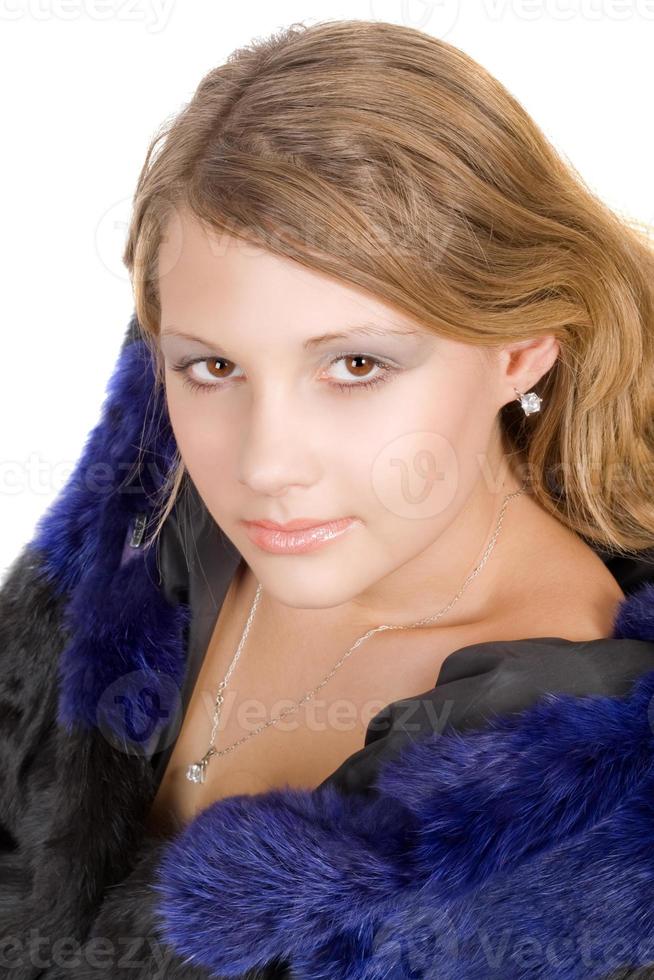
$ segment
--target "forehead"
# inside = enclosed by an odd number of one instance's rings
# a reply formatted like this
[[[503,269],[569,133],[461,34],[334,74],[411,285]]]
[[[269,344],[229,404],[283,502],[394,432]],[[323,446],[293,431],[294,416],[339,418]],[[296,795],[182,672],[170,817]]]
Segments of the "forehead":
[[[159,252],[157,273],[162,316],[162,329],[169,325],[191,332],[191,325],[205,329],[218,322],[228,330],[230,325],[268,327],[281,326],[292,332],[296,327],[303,339],[338,329],[344,325],[363,323],[379,330],[429,334],[418,322],[360,288],[229,234],[206,226],[186,210],[179,210],[169,222]]]
[[[162,336],[166,333],[176,345],[181,334],[207,346],[237,349],[237,344],[252,342],[263,354],[274,345],[305,353],[319,350],[322,343],[344,341],[347,334],[354,341],[367,339],[367,344],[405,350],[437,352],[440,361],[458,369],[474,363],[476,369],[489,367],[493,355],[487,349],[437,334],[412,317],[362,289],[222,231],[206,226],[186,209],[179,209],[168,224],[159,253],[158,269]],[[353,335],[352,330],[361,326],[363,330]]]

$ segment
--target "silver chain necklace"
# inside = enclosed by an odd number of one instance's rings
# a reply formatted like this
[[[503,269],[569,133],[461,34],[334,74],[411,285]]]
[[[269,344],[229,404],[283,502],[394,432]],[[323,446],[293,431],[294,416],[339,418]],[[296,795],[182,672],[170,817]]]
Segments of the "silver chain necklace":
[[[449,610],[460,597],[474,577],[478,574],[486,562],[495,544],[509,500],[523,493],[528,485],[525,481],[520,489],[509,494],[505,497],[494,533],[482,558],[476,567],[468,576],[457,594],[444,608],[431,617],[427,617],[407,626],[381,625],[373,628],[357,639],[347,652],[338,660],[332,669],[315,688],[308,692],[297,702],[288,707],[279,714],[222,750],[216,748],[214,742],[221,714],[224,699],[223,693],[240,655],[249,632],[262,591],[262,587],[259,583],[249,615],[234,657],[223,679],[218,686],[214,704],[212,728],[209,747],[204,756],[198,761],[189,765],[186,771],[186,778],[195,783],[205,783],[207,765],[212,757],[225,755],[250,738],[283,719],[287,715],[298,710],[301,705],[312,698],[328,681],[355,649],[376,632],[383,630],[401,630],[412,629],[439,619]]]

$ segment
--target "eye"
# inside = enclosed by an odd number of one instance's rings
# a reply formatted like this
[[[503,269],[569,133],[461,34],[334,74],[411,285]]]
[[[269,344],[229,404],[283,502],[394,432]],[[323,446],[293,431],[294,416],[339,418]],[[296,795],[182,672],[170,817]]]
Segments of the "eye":
[[[348,372],[346,376],[355,379],[351,381],[341,381],[332,382],[327,386],[350,393],[354,390],[369,389],[390,379],[399,369],[374,355],[355,353],[340,354],[332,360],[330,367],[343,362]],[[233,362],[221,357],[188,358],[170,366],[172,370],[182,375],[183,383],[194,391],[211,391],[227,385],[224,383],[232,377]],[[371,369],[376,369],[376,373],[370,376]]]
[[[386,362],[371,355],[356,353],[340,355],[332,361],[332,366],[342,361],[345,365],[348,372],[354,369],[355,372],[361,370],[367,372],[362,375],[354,374],[355,380],[344,383],[338,382],[332,386],[349,393],[355,389],[369,389],[388,380],[397,369]],[[369,372],[372,367],[378,369],[378,373],[370,377]],[[363,362],[363,364],[353,366],[353,362]],[[356,381],[357,376],[364,379]]]
[[[187,359],[171,365],[172,370],[181,374],[185,385],[196,391],[208,391],[220,387],[226,379],[225,369],[220,365],[233,365],[232,361],[220,357]]]

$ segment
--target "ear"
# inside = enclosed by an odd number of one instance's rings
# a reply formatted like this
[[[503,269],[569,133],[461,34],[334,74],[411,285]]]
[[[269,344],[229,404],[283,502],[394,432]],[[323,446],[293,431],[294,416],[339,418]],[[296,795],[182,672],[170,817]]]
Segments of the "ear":
[[[498,383],[501,400],[499,407],[517,398],[514,389],[522,393],[531,391],[542,377],[547,373],[554,364],[560,351],[559,342],[552,334],[542,336],[515,343],[499,346],[494,351],[498,373]]]

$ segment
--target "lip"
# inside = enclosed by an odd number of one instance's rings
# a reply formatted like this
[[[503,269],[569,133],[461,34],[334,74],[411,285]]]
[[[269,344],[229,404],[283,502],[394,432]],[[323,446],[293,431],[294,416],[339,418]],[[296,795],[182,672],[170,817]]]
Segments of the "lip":
[[[246,524],[261,526],[271,530],[287,531],[302,530],[311,528],[324,526],[335,523],[340,520],[345,520],[349,518],[337,519],[324,519],[302,518],[283,523],[267,520],[261,520],[245,521]]]
[[[300,554],[317,550],[361,523],[358,519],[351,517],[317,524],[306,519],[299,519],[280,526],[273,522],[261,521],[252,522],[248,521],[241,522],[247,531],[250,538],[257,546],[270,553],[277,554]]]

